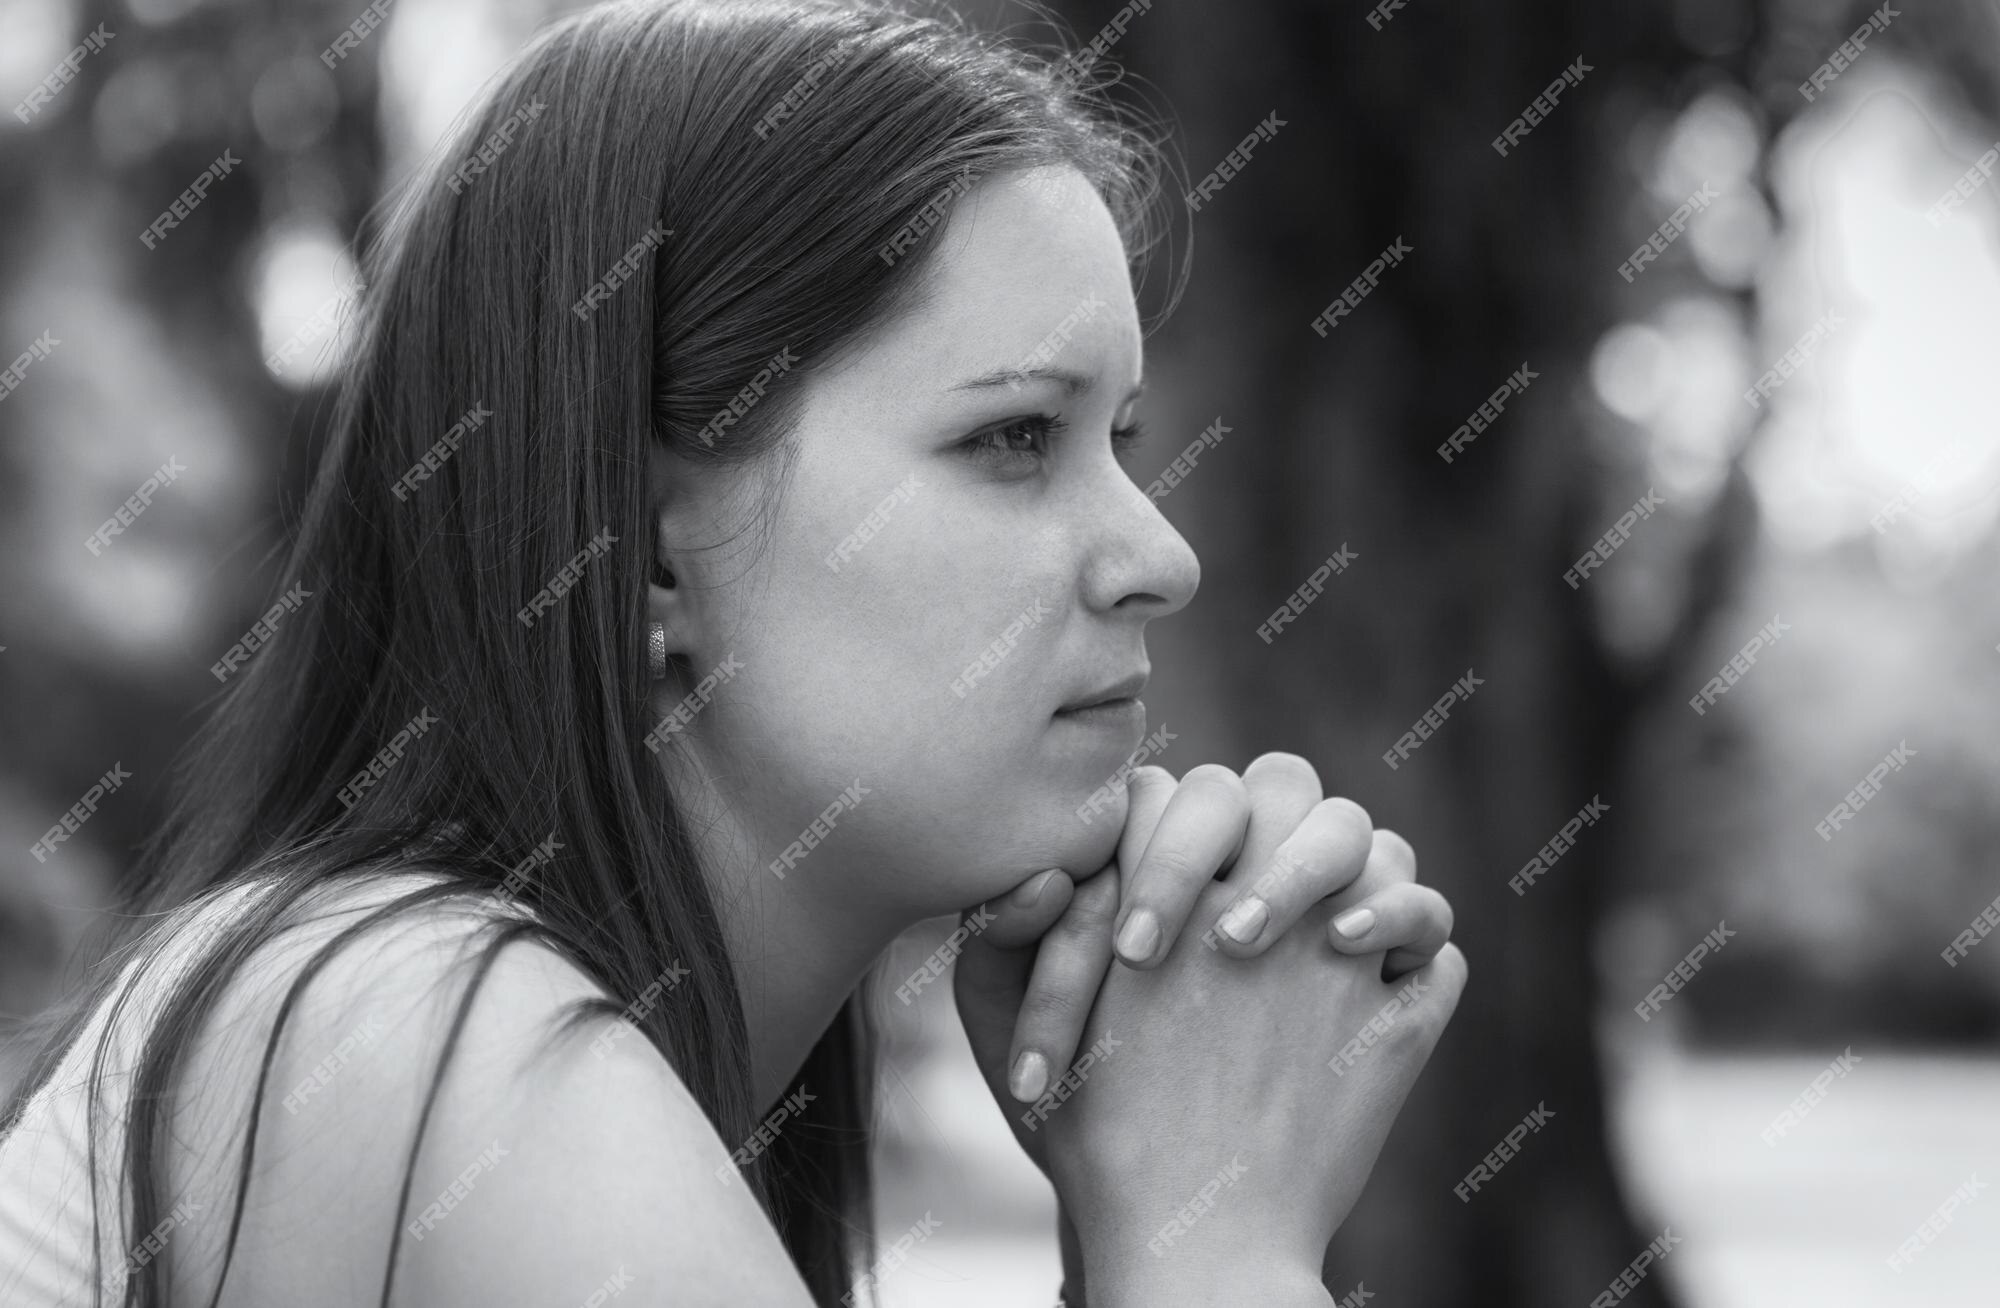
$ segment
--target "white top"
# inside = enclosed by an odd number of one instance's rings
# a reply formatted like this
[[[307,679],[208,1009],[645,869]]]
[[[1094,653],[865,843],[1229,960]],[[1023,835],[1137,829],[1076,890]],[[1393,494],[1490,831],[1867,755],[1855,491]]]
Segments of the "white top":
[[[142,940],[120,970],[118,983],[98,1006],[53,1073],[29,1101],[18,1124],[0,1141],[0,1304],[12,1308],[88,1308],[92,1303],[92,1215],[84,1103],[93,1062],[112,1007],[159,943],[161,951],[123,1007],[105,1055],[97,1116],[97,1238],[101,1253],[103,1302],[107,1308],[124,1303],[127,1264],[148,1233],[127,1231],[119,1212],[130,1210],[122,1182],[129,1089],[139,1055],[170,984],[198,962],[218,931],[272,883],[257,877],[215,888],[167,914]],[[406,872],[366,879],[359,887],[342,887],[337,911],[365,910],[441,875],[433,872]],[[300,966],[332,931],[287,933],[285,945]]]

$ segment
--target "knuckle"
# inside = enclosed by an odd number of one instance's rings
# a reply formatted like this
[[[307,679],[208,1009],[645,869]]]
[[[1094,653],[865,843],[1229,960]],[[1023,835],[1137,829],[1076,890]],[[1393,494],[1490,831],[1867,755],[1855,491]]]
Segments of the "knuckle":
[[[1136,878],[1135,899],[1146,899],[1149,888],[1157,894],[1160,880],[1175,885],[1190,883],[1201,884],[1213,878],[1211,870],[1200,866],[1194,848],[1178,843],[1149,846],[1143,858],[1144,879]]]
[[[1402,1049],[1407,1053],[1427,1052],[1435,1047],[1447,1027],[1451,1013],[1447,1007],[1439,1002],[1419,1006],[1404,1025]]]
[[[1115,900],[1119,883],[1119,873],[1116,863],[1111,863],[1088,877],[1073,880],[1073,899],[1092,901],[1103,899]]]
[[[1374,829],[1369,813],[1354,800],[1340,796],[1323,798],[1319,806],[1329,818],[1337,820],[1338,825],[1348,828],[1357,828],[1371,837]]]
[[[1418,1005],[1406,1021],[1397,1023],[1392,1037],[1405,1052],[1431,1049],[1444,1031],[1448,1015],[1438,1005]]]
[[[1410,870],[1413,876],[1417,861],[1415,850],[1409,841],[1397,832],[1386,828],[1374,828],[1372,840],[1391,860]]]
[[[1444,935],[1448,938],[1455,925],[1454,911],[1448,899],[1433,887],[1412,884],[1411,889],[1414,893],[1418,913],[1421,919],[1437,923],[1441,928]]]
[[[1251,893],[1268,901],[1287,901],[1303,893],[1301,878],[1307,874],[1308,861],[1303,851],[1297,845],[1283,841],[1272,853],[1269,865],[1259,873],[1251,887]],[[1274,902],[1274,910],[1281,905]]]
[[[1182,779],[1180,784],[1184,787],[1198,786],[1215,788],[1219,792],[1246,806],[1248,793],[1242,777],[1233,770],[1219,763],[1204,763],[1192,768]]]
[[[1075,938],[1084,938],[1108,932],[1118,907],[1118,886],[1114,877],[1101,876],[1077,888],[1069,905],[1050,933]]]
[[[1427,1051],[1435,1046],[1454,1015],[1466,982],[1467,971],[1462,952],[1447,942],[1435,958],[1414,974],[1422,979],[1424,989],[1413,998],[1407,1010],[1393,1023],[1387,1039],[1406,1052]]]
[[[1029,1041],[1053,1055],[1062,1051],[1047,1049],[1051,1033],[1063,1031],[1078,1020],[1080,1007],[1075,996],[1062,989],[1049,986],[1035,986],[1023,998],[1021,1010],[1021,1026],[1023,1030],[1036,1032],[1042,1039]]]
[[[1350,801],[1328,798],[1315,807],[1317,818],[1301,823],[1299,828],[1278,845],[1273,854],[1272,870],[1282,881],[1315,899],[1351,884],[1366,871],[1370,844],[1366,814]]]
[[[1459,1002],[1469,978],[1469,968],[1462,951],[1454,944],[1447,941],[1429,966],[1435,978],[1433,985],[1436,1002],[1431,1006],[1440,1011],[1439,1024],[1449,1019]]]
[[[1393,1024],[1390,1037],[1405,1051],[1427,1050],[1434,1046],[1445,1028],[1452,1010],[1436,986],[1430,986],[1431,993],[1419,997]]]
[[[1374,1043],[1381,1045],[1394,1055],[1422,1048],[1436,1036],[1432,1028],[1434,1018],[1420,996],[1416,1001],[1400,1007],[1392,1001],[1376,1017],[1372,1017],[1363,1025],[1376,1033]]]
[[[1324,793],[1317,770],[1309,760],[1293,752],[1270,751],[1259,756],[1244,770],[1243,779],[1246,785],[1276,783],[1288,790],[1309,791],[1316,798]]]
[[[1430,902],[1430,915],[1438,921],[1438,926],[1442,926],[1446,938],[1452,937],[1452,928],[1458,924],[1458,914],[1452,913],[1452,902],[1444,897],[1444,893],[1433,886],[1421,886]]]

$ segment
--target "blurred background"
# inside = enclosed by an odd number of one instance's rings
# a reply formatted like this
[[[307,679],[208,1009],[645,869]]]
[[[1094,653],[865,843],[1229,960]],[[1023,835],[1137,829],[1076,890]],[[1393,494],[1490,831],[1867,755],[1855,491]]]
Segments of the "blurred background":
[[[1263,140],[1188,214],[1141,302],[1151,309],[1190,240],[1192,281],[1148,342],[1144,478],[1200,448],[1159,504],[1201,554],[1205,583],[1190,613],[1153,628],[1151,719],[1175,733],[1168,769],[1293,750],[1419,850],[1422,876],[1451,897],[1473,982],[1327,1266],[1334,1297],[1424,1308],[1589,1304],[1656,1239],[1669,1249],[1621,1301],[1709,1308],[1991,1302],[2000,1266],[2000,1200],[1977,1192],[2000,1166],[2000,946],[1977,934],[2000,889],[2000,416],[2000,5],[1991,0],[1649,0],[1643,3],[1052,3],[1046,9],[1126,70],[1119,94],[1169,117],[1189,190],[1267,120]],[[272,600],[269,556],[305,483],[341,369],[356,225],[535,27],[570,7],[535,0],[5,1],[0,23],[0,364],[0,618],[0,1015],[35,1012],[160,810],[160,779],[217,687],[207,669]],[[944,985],[913,1006],[887,999],[880,1230],[891,1243],[930,1213],[937,1224],[878,1285],[890,1306],[1047,1304],[1058,1282],[1052,1200],[976,1079]],[[45,862],[29,849],[115,761],[131,777]],[[225,149],[238,161],[156,249],[139,235]],[[1039,44],[1053,33],[1027,8],[968,0],[961,13]],[[1257,632],[1343,546],[1353,560],[1270,641]],[[1390,767],[1383,757],[1469,669],[1477,688]],[[1312,322],[1398,240],[1408,252],[1322,334]],[[892,988],[945,938],[946,921],[912,931],[882,967]],[[1489,1181],[1454,1191],[1537,1108],[1548,1116]],[[166,464],[142,517],[92,550],[88,538]],[[0,1085],[24,1053],[0,1043]],[[351,23],[366,37],[323,59]]]

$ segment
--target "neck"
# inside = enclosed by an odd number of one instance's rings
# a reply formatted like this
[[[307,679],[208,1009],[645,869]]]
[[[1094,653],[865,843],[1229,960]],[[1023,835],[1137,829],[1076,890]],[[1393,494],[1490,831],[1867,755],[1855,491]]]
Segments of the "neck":
[[[811,1051],[870,968],[909,922],[860,908],[829,889],[841,883],[827,855],[802,861],[781,879],[771,870],[764,842],[753,837],[740,816],[716,797],[726,792],[705,777],[700,785],[675,786],[677,802],[701,820],[689,822],[742,994],[755,1102],[765,1108],[779,1100]]]
[[[731,884],[718,886],[717,906],[742,993],[756,1103],[768,1106],[781,1096],[814,1046],[904,923],[860,920],[850,914],[831,913],[811,895],[793,888],[815,870],[802,864],[781,882],[754,856],[733,866],[750,870]]]

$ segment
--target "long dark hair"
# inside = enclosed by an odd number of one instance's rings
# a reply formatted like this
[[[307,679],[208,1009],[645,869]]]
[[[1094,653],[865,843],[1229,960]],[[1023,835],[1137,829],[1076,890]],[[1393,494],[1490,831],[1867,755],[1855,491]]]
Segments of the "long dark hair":
[[[277,589],[288,598],[275,635],[241,667],[180,766],[171,814],[136,869],[130,913],[112,916],[109,958],[159,944],[142,933],[165,910],[254,877],[269,883],[170,992],[138,1060],[124,1164],[131,1188],[130,1232],[158,1226],[170,1097],[193,1037],[237,968],[309,888],[379,870],[425,869],[445,876],[372,912],[325,944],[291,986],[265,1049],[266,1068],[301,986],[359,932],[443,895],[501,890],[510,868],[537,863],[513,892],[534,915],[495,918],[432,1079],[435,1090],[477,987],[500,947],[521,936],[544,940],[601,984],[608,997],[581,1002],[569,1017],[626,1013],[672,1064],[727,1143],[745,1139],[769,1106],[753,1102],[740,993],[685,822],[644,739],[650,723],[643,601],[654,549],[645,471],[653,441],[700,460],[741,463],[783,454],[800,376],[908,302],[939,216],[975,181],[1007,169],[1067,163],[1092,179],[1119,222],[1137,271],[1158,239],[1162,168],[1155,135],[1109,100],[1104,69],[891,4],[669,0],[603,5],[554,23],[495,78],[446,146],[363,228],[363,298],[329,436]],[[827,1110],[794,1124],[744,1174],[819,1302],[833,1305],[872,1253],[868,1146],[873,1068],[859,993],[811,1053],[798,1079]],[[117,979],[106,965],[40,1025],[41,1051],[0,1122],[9,1131]],[[263,1102],[260,1082],[216,1296],[233,1254]],[[126,1304],[165,1302],[158,1259],[129,1277]],[[671,1003],[633,1004],[673,964],[688,970]],[[713,422],[760,372],[768,386],[739,422]],[[407,745],[377,780],[355,783],[399,732]],[[559,575],[574,581],[554,603],[533,599]],[[388,1305],[397,1248],[392,1244],[380,1299]],[[101,1042],[89,1082],[93,1108],[104,1061]]]

